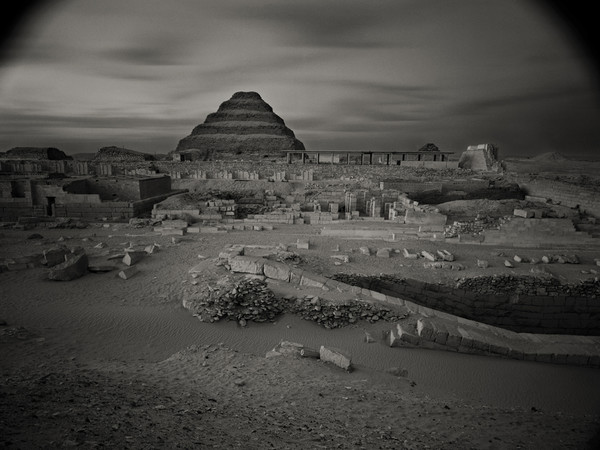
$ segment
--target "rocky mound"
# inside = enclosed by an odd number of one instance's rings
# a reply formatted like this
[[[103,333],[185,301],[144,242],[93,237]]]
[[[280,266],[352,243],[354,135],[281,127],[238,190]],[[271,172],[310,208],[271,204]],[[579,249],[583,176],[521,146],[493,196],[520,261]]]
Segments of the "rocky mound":
[[[113,146],[100,148],[94,157],[94,161],[101,162],[127,162],[150,161],[154,161],[154,156],[149,154],[144,153],[124,148]]]
[[[286,150],[304,150],[304,144],[295,138],[294,132],[286,126],[282,118],[274,113],[272,107],[265,102],[257,92],[236,92],[231,99],[221,104],[217,112],[208,115],[204,123],[197,126],[192,130],[191,134],[180,141],[175,151],[177,153],[196,149],[203,157],[212,159],[229,154],[260,155],[274,155],[279,156]]]
[[[46,160],[71,160],[72,158],[59,149],[52,147],[13,147],[5,153],[5,157],[11,159],[23,159]]]

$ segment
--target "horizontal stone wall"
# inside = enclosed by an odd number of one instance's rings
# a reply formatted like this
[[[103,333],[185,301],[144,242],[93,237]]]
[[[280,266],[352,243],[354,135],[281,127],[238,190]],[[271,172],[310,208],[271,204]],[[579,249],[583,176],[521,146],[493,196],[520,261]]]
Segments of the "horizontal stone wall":
[[[405,167],[421,167],[437,169],[442,168],[458,168],[458,161],[402,161],[401,165]]]
[[[153,162],[127,163],[112,167],[112,175],[129,174],[133,171],[151,168],[158,171],[157,175],[178,173],[183,178],[198,178],[198,174],[216,174],[220,172],[230,172],[231,174],[252,173],[254,178],[257,174],[259,179],[281,179],[281,173],[285,171],[287,180],[304,181],[311,181],[302,176],[303,172],[312,171],[314,180],[327,179],[370,179],[377,181],[388,178],[412,178],[419,181],[424,181],[442,176],[454,176],[467,177],[473,175],[471,171],[461,169],[447,168],[409,167],[380,165],[345,165],[323,164],[288,164],[281,160],[264,159],[259,161],[237,161],[233,160],[213,161],[196,161],[192,162],[158,161]],[[89,170],[100,173],[92,162]]]
[[[133,204],[129,202],[105,202],[98,204],[84,203],[54,204],[54,213],[56,217],[65,217],[87,219],[101,219],[106,217],[124,219],[135,217]]]
[[[570,207],[574,207],[579,206],[580,209],[593,216],[600,218],[600,192],[584,187],[563,182],[557,180],[541,179],[532,179],[521,176],[516,179],[519,185],[529,196],[540,197],[550,199],[555,203]]]
[[[476,294],[465,289],[457,289],[453,287],[427,283],[408,279],[393,282],[372,277],[352,277],[352,284],[390,296],[410,299],[418,304],[469,319],[519,332],[553,334],[600,335],[600,298],[595,298],[561,295],[506,295]],[[340,281],[348,282],[348,279],[340,278]]]
[[[12,199],[4,199],[0,204],[0,221],[9,222],[13,222],[17,221],[19,217],[30,216],[34,216],[38,217],[46,215],[46,209],[42,206],[34,206],[27,202],[3,201]]]

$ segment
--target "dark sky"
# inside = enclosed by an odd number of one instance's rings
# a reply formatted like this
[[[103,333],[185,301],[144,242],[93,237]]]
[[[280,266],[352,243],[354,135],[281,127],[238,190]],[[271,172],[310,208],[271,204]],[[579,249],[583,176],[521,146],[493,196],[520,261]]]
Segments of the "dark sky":
[[[528,0],[150,0],[63,0],[44,3],[16,28],[12,39],[5,40],[0,68],[0,152],[14,146],[55,146],[69,153],[92,152],[103,146],[116,145],[152,153],[166,153],[236,91],[258,91],[309,149],[415,150],[430,141],[443,150],[461,152],[470,144],[493,142],[501,148],[501,156],[528,156],[553,150],[572,157],[600,158],[600,97],[597,68],[560,11],[544,6],[544,2]]]

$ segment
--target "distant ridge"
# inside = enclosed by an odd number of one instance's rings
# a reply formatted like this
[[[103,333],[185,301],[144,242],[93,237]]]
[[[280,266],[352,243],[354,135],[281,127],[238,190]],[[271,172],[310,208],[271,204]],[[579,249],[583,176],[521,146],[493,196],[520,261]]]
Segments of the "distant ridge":
[[[531,158],[531,160],[536,161],[565,161],[569,159],[565,157],[565,156],[558,152],[548,152],[541,154]]]

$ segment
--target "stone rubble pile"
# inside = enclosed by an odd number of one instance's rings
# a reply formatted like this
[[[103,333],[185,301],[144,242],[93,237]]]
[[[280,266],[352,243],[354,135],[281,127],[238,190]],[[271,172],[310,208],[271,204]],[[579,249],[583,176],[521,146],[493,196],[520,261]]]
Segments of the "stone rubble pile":
[[[317,296],[310,295],[298,296],[286,296],[280,299],[275,296],[264,281],[259,279],[234,279],[230,278],[216,286],[208,286],[206,291],[200,297],[184,299],[183,306],[193,312],[201,321],[210,322],[216,322],[222,319],[235,320],[242,326],[246,326],[249,321],[256,322],[272,321],[283,312],[288,312],[296,314],[304,319],[313,321],[328,329],[340,328],[363,320],[374,323],[380,320],[394,322],[407,317],[388,308],[358,301],[352,301],[345,304],[332,303]]]
[[[340,328],[355,323],[360,320],[364,320],[373,323],[380,321],[380,320],[394,322],[405,318],[406,316],[398,313],[388,308],[375,305],[363,302],[357,300],[348,302],[344,304],[331,303],[317,296],[309,295],[298,297],[286,297],[288,310],[298,315],[304,319],[313,321],[328,329]]]
[[[446,238],[452,238],[457,237],[460,235],[478,235],[488,229],[498,229],[500,225],[508,219],[502,218],[494,218],[487,216],[479,217],[472,221],[456,221],[445,227],[444,234]]]
[[[271,321],[284,310],[284,300],[277,299],[262,279],[241,279],[229,278],[224,280],[216,286],[207,286],[205,291],[198,298],[184,299],[184,307],[192,311],[202,322],[214,322],[222,319],[235,320],[244,327],[248,321],[260,322]]]

